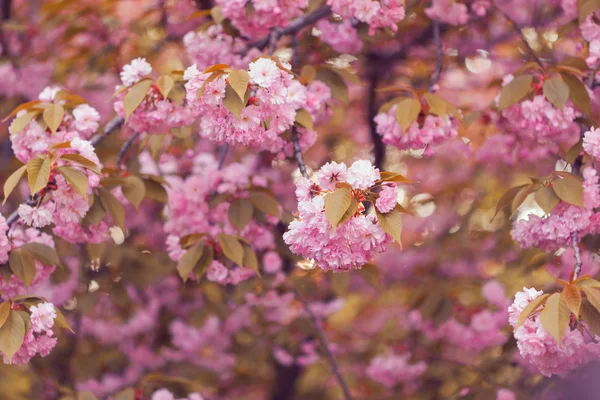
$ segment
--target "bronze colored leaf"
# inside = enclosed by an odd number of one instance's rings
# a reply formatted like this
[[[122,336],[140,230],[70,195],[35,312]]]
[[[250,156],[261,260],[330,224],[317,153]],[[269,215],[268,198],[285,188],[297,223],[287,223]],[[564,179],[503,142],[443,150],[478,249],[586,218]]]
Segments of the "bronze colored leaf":
[[[246,70],[231,70],[227,79],[229,84],[234,91],[238,96],[240,100],[244,100],[246,93],[248,89],[248,85],[250,81],[250,76]]]
[[[121,391],[116,394],[113,400],[134,400],[136,399],[135,392],[133,388],[128,388]]]
[[[140,204],[146,195],[146,186],[143,180],[135,176],[129,176],[125,178],[125,183],[122,187],[122,192],[124,196],[134,207],[137,212]]]
[[[581,287],[586,296],[586,297],[591,304],[599,311],[600,311],[600,291],[596,289],[583,286],[585,287]]]
[[[295,121],[297,124],[310,130],[314,130],[313,119],[311,114],[306,110],[302,108],[296,111]]]
[[[45,265],[50,265],[61,266],[61,262],[55,249],[47,245],[41,243],[32,242],[22,245],[20,248],[29,253],[33,256],[33,258]]]
[[[554,293],[548,298],[540,315],[540,321],[545,330],[553,336],[557,342],[558,346],[561,347],[562,338],[570,322],[570,311],[560,294]]]
[[[198,242],[208,235],[206,234],[208,233],[196,233],[187,235],[181,237],[179,241],[180,245],[182,248],[186,248],[190,247]]]
[[[155,201],[164,203],[168,203],[168,196],[167,192],[163,186],[159,183],[151,179],[144,179],[145,189],[145,196],[149,199]]]
[[[438,96],[428,92],[423,94],[423,97],[429,106],[429,110],[428,113],[439,116],[439,117],[444,118],[449,114],[447,104],[447,102]]]
[[[171,76],[167,75],[162,75],[157,79],[156,83],[157,87],[162,95],[165,99],[168,98],[169,94],[173,88],[175,84],[174,80]]]
[[[11,251],[9,257],[9,262],[10,268],[14,274],[16,276],[22,281],[27,289],[31,284],[36,275],[35,260],[32,254],[23,248],[16,248]]]
[[[51,167],[54,162],[54,160],[50,158],[43,158],[37,157],[32,159],[28,162],[26,166],[27,170],[28,180],[32,196],[47,186],[50,176],[51,171]]]
[[[186,252],[182,255],[177,265],[177,270],[184,283],[187,281],[189,275],[193,270],[196,265],[200,259],[202,255],[204,247],[204,242],[199,242],[194,245]]]
[[[497,204],[495,213],[493,217],[492,216],[492,220],[497,216],[500,211],[512,203],[514,198],[521,189],[528,185],[522,185],[520,186],[514,187],[508,190],[500,199]]]
[[[332,227],[332,233],[336,229],[340,221],[346,212],[346,210],[350,207],[351,201],[350,189],[346,188],[340,188],[327,194],[324,200],[324,207],[326,216]]]
[[[84,199],[87,199],[88,184],[88,177],[84,174],[79,171],[66,166],[62,166],[57,168],[61,174],[70,185],[76,189],[76,191],[84,197]]]
[[[90,170],[99,174],[101,173],[101,172],[97,164],[90,160],[78,154],[65,154],[61,156],[61,159],[64,159],[80,165]]]
[[[568,284],[564,289],[561,295],[565,303],[571,312],[578,318],[580,310],[582,298],[580,288],[574,284]]]
[[[581,314],[581,318],[582,318],[593,333],[600,336],[600,312],[593,306],[592,306],[588,300],[584,299],[582,302],[580,310]]]
[[[561,174],[560,177],[552,182],[552,187],[557,196],[563,201],[570,204],[580,207],[585,207],[583,201],[583,188],[581,180],[574,175],[570,174]]]
[[[9,196],[17,185],[25,173],[28,166],[23,165],[8,177],[4,184],[4,199],[1,205],[4,205]]]
[[[1,303],[0,304],[0,328],[5,324],[9,317],[10,312],[11,310],[11,306],[9,301],[5,301]]]
[[[125,211],[123,206],[120,202],[111,192],[106,189],[99,187],[98,192],[103,208],[110,214],[116,224],[125,232]]]
[[[581,287],[596,288],[600,288],[600,282],[596,280],[595,280],[588,275],[583,275],[585,276],[580,277],[576,280],[573,282],[577,285]]]
[[[563,72],[562,71],[561,76],[565,84],[569,87],[569,96],[574,105],[582,112],[587,115],[589,115],[591,111],[591,102],[589,94],[584,84],[575,76],[569,73]]]
[[[123,101],[123,105],[126,117],[127,120],[131,114],[135,111],[145,98],[149,90],[152,85],[152,81],[148,79],[143,79],[132,86],[129,90],[125,96]]]
[[[355,214],[358,208],[358,203],[355,198],[351,198],[351,202],[350,205],[343,215],[338,223],[338,227],[342,225]]]
[[[578,15],[580,24],[584,22],[585,19],[599,8],[600,8],[600,0],[577,0],[577,6],[579,11]]]
[[[21,347],[24,340],[25,332],[25,323],[23,319],[16,310],[10,310],[7,320],[0,329],[0,351],[6,355],[10,363],[12,363],[12,359],[14,355]]]
[[[247,267],[254,271],[257,275],[259,277],[261,277],[258,261],[257,257],[254,251],[248,246],[244,246],[243,262],[243,266]]]
[[[34,101],[27,102],[20,105],[11,111],[11,113],[6,116],[2,121],[3,122],[16,115],[19,111],[23,110],[27,110],[32,107],[42,102],[40,101],[42,100],[32,100]]]
[[[62,121],[64,117],[64,111],[63,107],[59,104],[55,103],[51,103],[44,109],[43,114],[43,119],[46,123],[52,132],[52,133],[56,133],[56,132]]]
[[[34,110],[28,112],[25,114],[14,119],[9,126],[11,134],[16,134],[23,130],[27,125],[31,121],[40,114],[41,110]]]
[[[239,266],[243,266],[244,250],[242,245],[236,237],[220,233],[217,236],[218,242],[225,256]]]
[[[401,127],[405,133],[409,128],[417,119],[421,111],[421,104],[419,100],[412,98],[406,98],[398,103],[396,107],[396,119],[398,123]]]
[[[250,193],[250,200],[255,208],[263,213],[271,215],[279,219],[280,213],[279,204],[275,198],[270,194],[266,192],[258,190],[252,190]]]
[[[401,239],[402,227],[402,220],[401,213],[396,209],[384,214],[380,213],[377,209],[375,209],[376,215],[379,223],[385,232],[388,234],[402,247]]]
[[[535,194],[535,199],[538,205],[543,209],[546,214],[549,214],[560,201],[560,200],[552,188],[548,187],[541,187]]]
[[[56,315],[54,323],[54,326],[58,328],[63,328],[75,333],[67,321],[64,315],[61,310],[57,307],[55,307]]]
[[[198,280],[200,279],[208,269],[214,259],[214,251],[212,247],[205,245],[200,259],[197,263],[193,271]]]
[[[349,92],[348,87],[344,80],[340,76],[340,75],[329,69],[322,68],[317,71],[317,79],[325,83],[330,88],[332,93],[332,97],[341,101],[347,103],[349,99]]]
[[[542,294],[527,304],[527,305],[522,311],[519,316],[519,320],[515,329],[522,325],[527,318],[541,306],[544,305],[547,300],[550,296],[550,294]]]
[[[564,82],[556,76],[555,76],[550,79],[545,81],[543,87],[543,92],[546,99],[556,107],[562,111],[569,97],[569,86]]]
[[[240,232],[249,223],[252,218],[253,214],[253,204],[249,199],[245,199],[236,199],[232,201],[228,210],[228,218],[231,225],[235,227]]]
[[[239,120],[242,112],[245,107],[246,103],[243,99],[242,100],[229,84],[227,85],[225,91],[225,96],[223,99],[223,104],[225,108],[229,111]]]
[[[92,197],[93,202],[90,208],[82,220],[82,226],[86,227],[86,228],[90,225],[98,227],[97,226],[103,219],[106,213],[106,211],[102,205],[100,198],[97,196]]]
[[[533,79],[533,75],[523,75],[514,78],[513,80],[501,89],[498,107],[501,111],[520,101],[530,94],[533,90],[532,86]]]
[[[414,182],[400,174],[391,172],[382,171],[380,174],[380,180],[383,181],[389,182],[404,183],[409,183]]]
[[[517,210],[523,203],[535,187],[535,185],[531,184],[532,185],[527,185],[517,192],[513,200],[511,206],[511,210],[514,214]]]

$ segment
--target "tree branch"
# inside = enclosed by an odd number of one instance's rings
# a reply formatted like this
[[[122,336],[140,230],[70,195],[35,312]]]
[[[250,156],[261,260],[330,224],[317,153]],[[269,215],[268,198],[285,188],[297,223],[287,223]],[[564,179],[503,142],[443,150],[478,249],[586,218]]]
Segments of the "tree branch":
[[[369,85],[368,90],[368,115],[367,115],[370,131],[371,140],[373,144],[374,162],[374,166],[379,169],[381,169],[384,162],[386,149],[381,136],[377,132],[377,127],[374,120],[378,112],[378,106],[376,96],[376,90],[381,78],[381,74],[376,62],[371,62],[371,58],[369,56],[368,61],[371,67],[368,72]]]
[[[577,279],[579,277],[583,263],[582,263],[580,251],[579,246],[579,240],[578,233],[576,232],[572,232],[571,234],[572,246],[574,250],[574,254],[575,260],[576,261],[573,276],[573,280]]]
[[[436,48],[436,59],[435,68],[430,80],[429,87],[430,92],[439,80],[441,75],[443,64],[443,52],[440,34],[440,25],[438,21],[433,21],[433,27],[434,41]]]
[[[135,132],[122,146],[118,154],[116,162],[116,166],[119,170],[123,161],[123,159],[127,151],[139,136],[140,136],[141,132]]]
[[[514,29],[519,35],[526,46],[531,56],[534,60],[543,70],[544,66],[540,59],[536,54],[533,48],[529,44],[526,38],[523,33],[521,28],[514,19],[513,19],[505,12],[498,6],[496,4],[496,7],[505,18],[510,22]]]
[[[292,130],[292,139],[293,143],[294,157],[297,163],[299,169],[303,177],[308,179],[309,177],[306,166],[304,162],[303,157],[300,146],[298,133],[297,131],[297,127],[293,125]]]
[[[218,170],[222,170],[223,166],[224,166],[225,160],[227,156],[229,148],[229,144],[227,143],[225,143],[221,148],[220,155],[219,159]]]

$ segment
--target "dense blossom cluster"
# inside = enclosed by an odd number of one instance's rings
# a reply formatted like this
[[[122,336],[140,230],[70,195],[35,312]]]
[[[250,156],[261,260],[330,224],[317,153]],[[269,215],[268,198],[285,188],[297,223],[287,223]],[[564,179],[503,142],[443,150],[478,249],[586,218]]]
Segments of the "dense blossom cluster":
[[[389,28],[396,32],[398,22],[404,19],[405,13],[404,2],[400,0],[385,0],[381,1],[371,0],[328,0],[327,3],[332,9],[336,13],[345,18],[354,18],[369,25],[369,32],[372,36],[377,28]]]
[[[27,364],[34,356],[38,354],[44,358],[50,353],[57,343],[57,339],[52,330],[56,316],[56,311],[54,307],[51,303],[41,303],[36,306],[30,306],[30,313],[31,327],[26,331],[24,341],[17,353],[13,356],[12,363],[19,365]],[[8,358],[4,354],[4,362],[8,364]]]
[[[343,271],[360,267],[369,261],[376,254],[383,251],[391,239],[384,231],[373,214],[365,215],[363,205],[359,203],[357,212],[346,221],[333,230],[325,214],[325,196],[336,187],[336,183],[348,183],[357,195],[373,186],[380,177],[380,172],[369,161],[361,160],[354,163],[348,168],[343,164],[332,162],[324,165],[316,174],[318,184],[302,177],[297,183],[296,195],[298,200],[298,218],[291,223],[283,238],[293,252],[315,261],[323,270]],[[384,206],[387,210],[389,201],[385,199]]]
[[[422,361],[413,364],[409,364],[411,354],[402,354],[400,355],[392,354],[382,356],[378,356],[372,359],[366,371],[368,377],[380,383],[388,388],[392,388],[400,383],[412,382],[419,378],[425,371],[427,367],[426,363]]]

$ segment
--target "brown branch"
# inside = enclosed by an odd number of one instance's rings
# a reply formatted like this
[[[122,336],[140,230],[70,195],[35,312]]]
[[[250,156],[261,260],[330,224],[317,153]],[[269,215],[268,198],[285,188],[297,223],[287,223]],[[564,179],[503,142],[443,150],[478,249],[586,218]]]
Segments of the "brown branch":
[[[443,64],[443,52],[440,34],[440,25],[438,21],[433,21],[433,27],[434,41],[436,49],[436,59],[435,68],[430,80],[429,87],[430,92],[439,80],[441,75]]]
[[[571,235],[572,246],[574,251],[574,257],[576,262],[575,265],[573,276],[573,280],[577,279],[579,277],[583,263],[582,263],[580,251],[579,246],[579,240],[578,233],[576,232],[572,232]]]
[[[120,170],[123,160],[123,159],[127,151],[139,136],[140,136],[141,132],[135,132],[121,147],[117,157],[116,163],[116,167]]]
[[[229,148],[229,144],[227,143],[225,143],[222,147],[220,153],[218,168],[218,170],[222,170],[223,167],[228,153]]]
[[[297,128],[296,126],[292,126],[292,137],[293,145],[294,157],[297,163],[299,169],[303,177],[308,179],[309,177],[306,166],[304,162],[299,142],[299,138]]]

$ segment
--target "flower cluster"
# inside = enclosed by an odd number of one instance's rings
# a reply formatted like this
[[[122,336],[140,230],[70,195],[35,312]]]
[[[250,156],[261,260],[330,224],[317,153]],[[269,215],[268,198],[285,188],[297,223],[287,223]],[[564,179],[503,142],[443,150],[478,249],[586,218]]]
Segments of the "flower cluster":
[[[283,237],[294,253],[315,261],[324,270],[342,271],[360,267],[371,260],[374,255],[385,250],[385,245],[393,239],[384,232],[375,215],[365,215],[361,201],[365,199],[365,194],[380,178],[380,172],[369,161],[362,160],[354,162],[351,167],[333,162],[325,164],[316,174],[318,185],[302,177],[297,183],[298,215],[297,219],[291,222],[288,230]],[[334,229],[325,214],[325,196],[336,188],[337,184],[344,184],[351,187],[354,198],[358,204],[354,214]],[[391,202],[386,193],[380,206],[384,209],[388,209]]]
[[[391,28],[394,32],[397,31],[397,23],[405,18],[405,13],[404,2],[400,0],[387,0],[383,1],[367,0],[328,0],[327,3],[332,9],[336,13],[340,15],[344,18],[354,18],[369,25],[369,34],[373,35],[378,28]]]
[[[427,368],[427,364],[422,361],[413,364],[409,364],[411,354],[403,354],[399,355],[393,354],[389,354],[384,356],[378,356],[372,359],[366,371],[367,376],[377,382],[391,389],[400,383],[410,382],[416,379],[424,373]]]
[[[27,364],[36,354],[40,354],[42,357],[46,357],[56,345],[57,341],[52,330],[54,326],[56,315],[56,311],[53,304],[45,302],[29,308],[30,313],[31,327],[26,331],[24,340],[20,348],[12,359],[12,363],[19,365]],[[4,362],[9,363],[8,358],[4,354]]]
[[[157,390],[152,394],[151,400],[203,400],[203,397],[198,393],[190,393],[187,397],[181,398],[176,399],[172,392],[165,388]]]
[[[345,19],[340,22],[332,22],[324,19],[319,21],[316,25],[320,33],[321,40],[331,46],[337,52],[345,54],[355,54],[361,51],[363,47],[363,43],[359,36],[356,28],[352,24],[351,20]]]
[[[454,26],[463,25],[468,21],[469,15],[467,7],[465,4],[452,0],[433,0],[431,7],[424,10],[427,16],[434,20],[446,23]]]
[[[580,330],[567,327],[560,347],[553,336],[545,330],[540,321],[539,313],[531,314],[521,326],[517,327],[520,315],[524,308],[534,299],[543,294],[544,292],[524,287],[522,291],[516,293],[514,303],[508,308],[509,314],[509,322],[515,329],[514,335],[520,353],[524,360],[537,369],[542,375],[549,377],[555,374],[564,375],[582,364],[598,357],[600,349],[600,345],[585,337]]]

